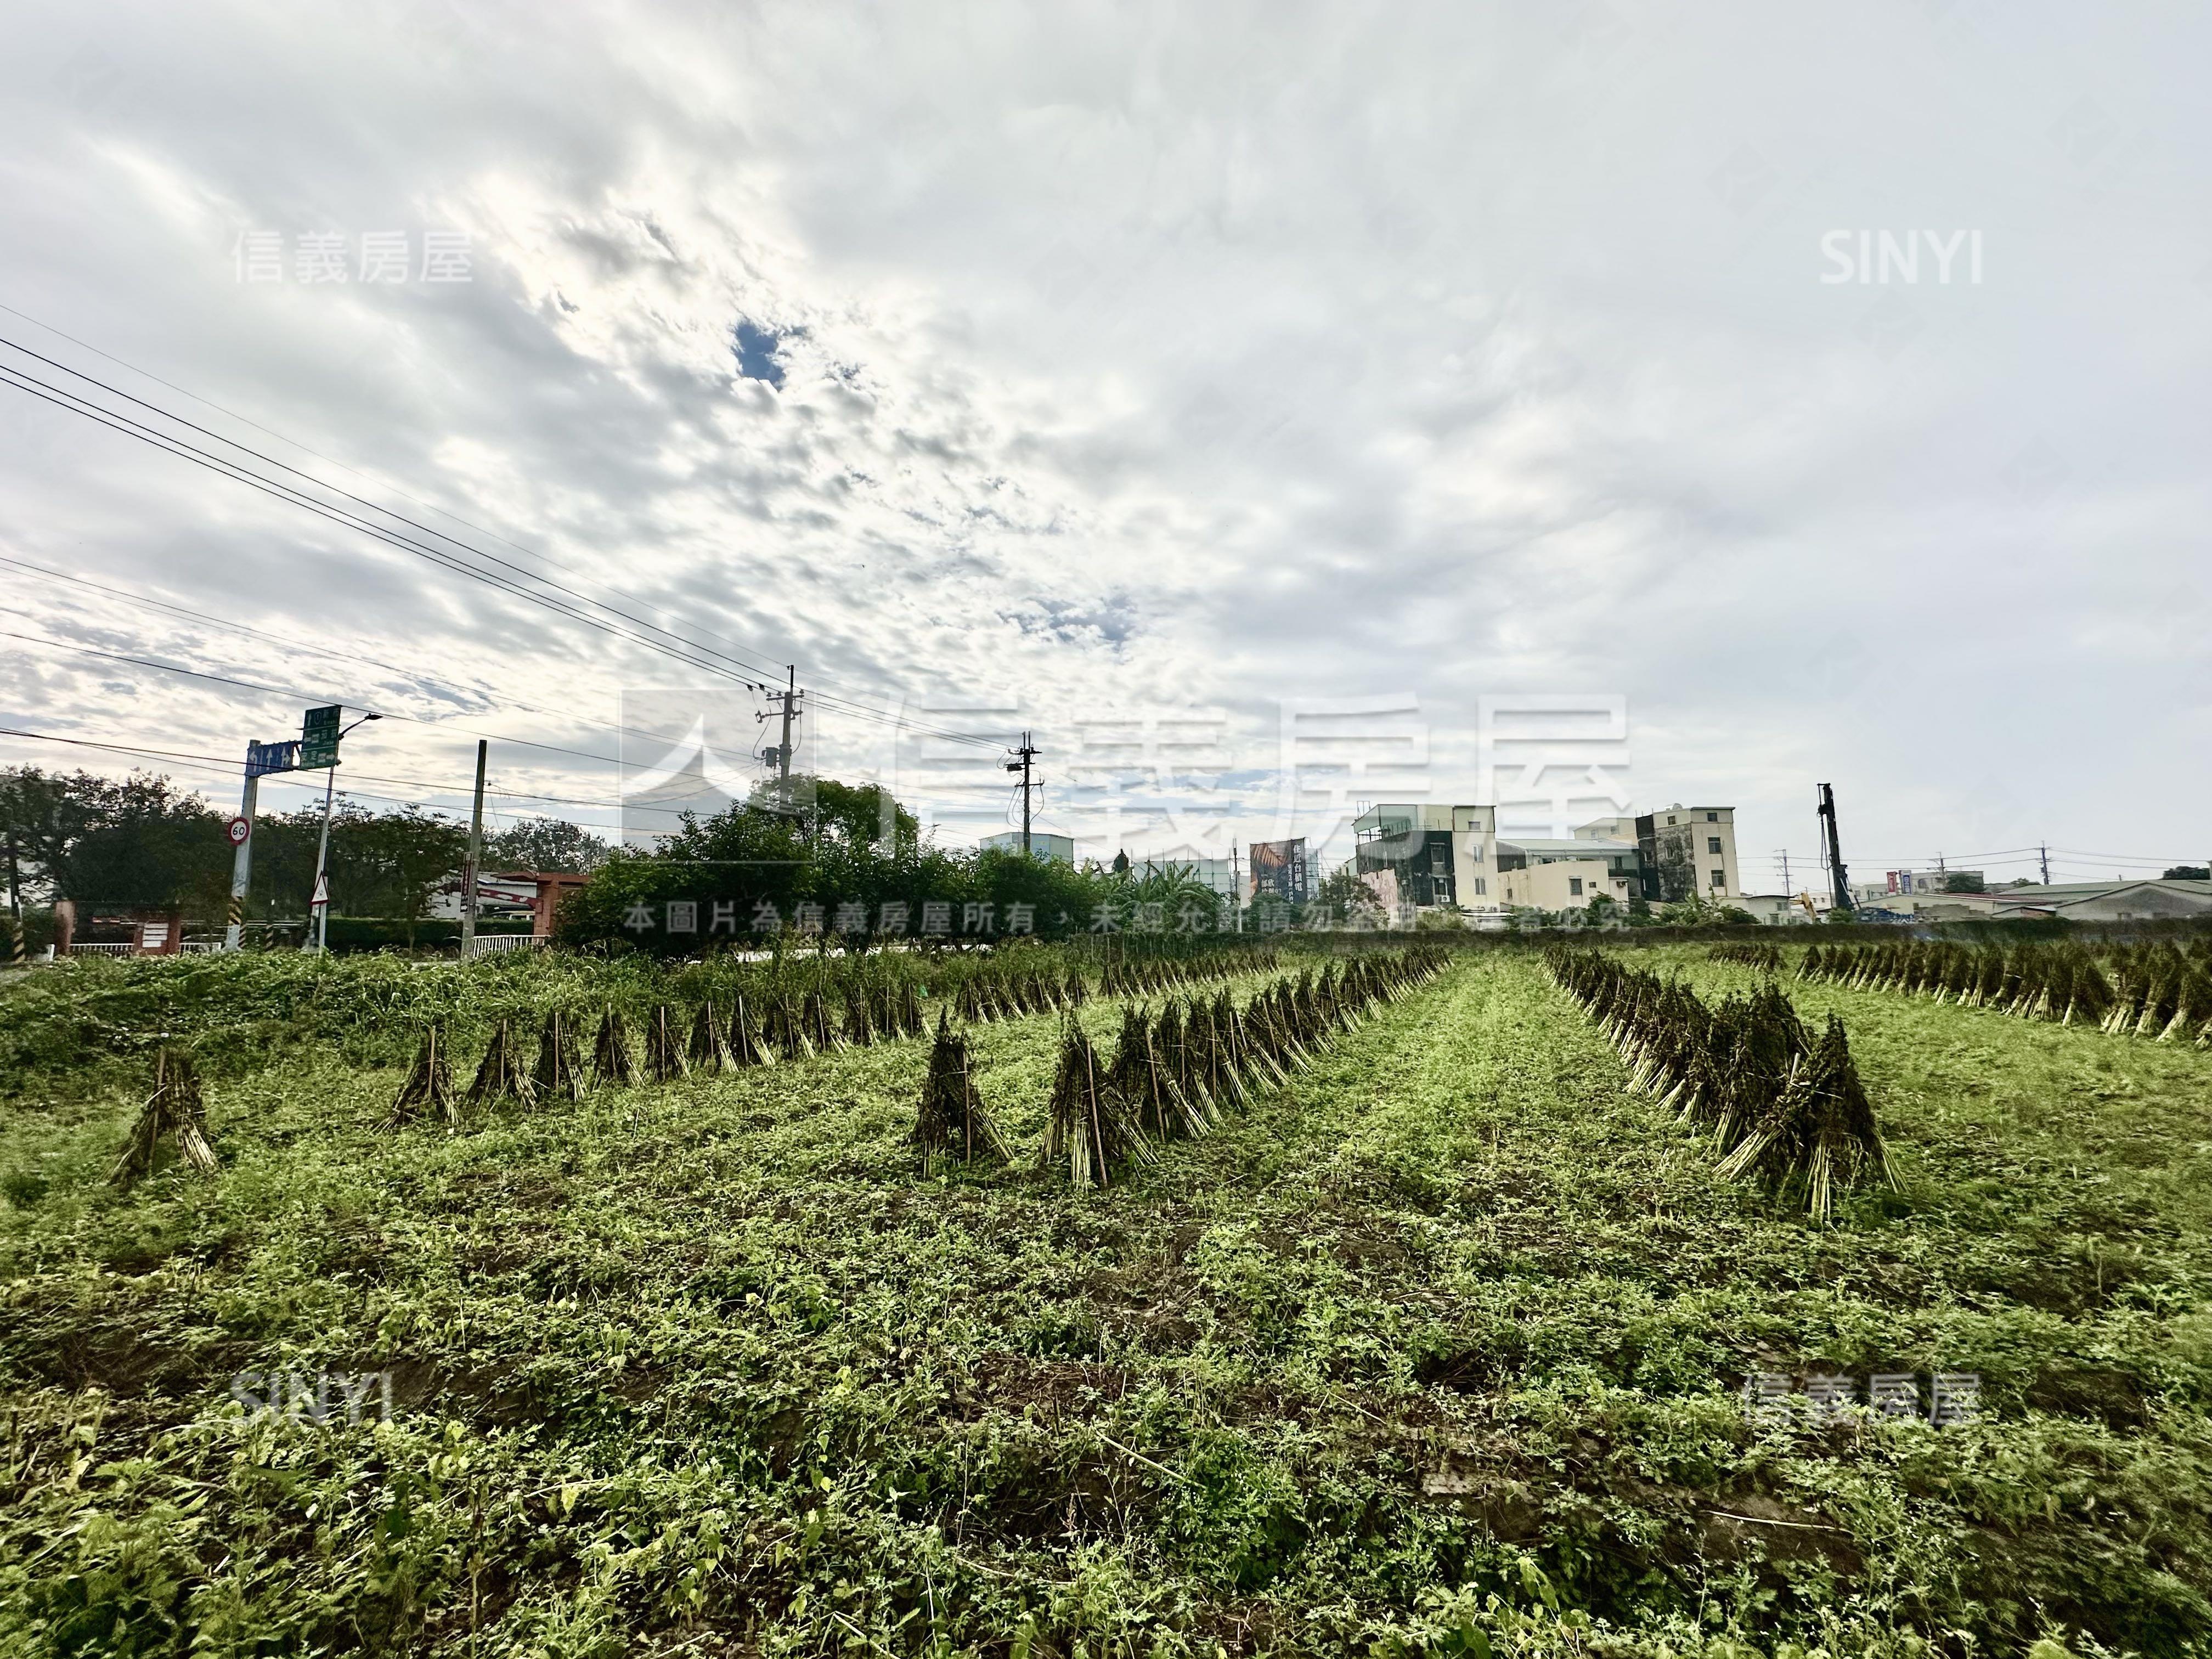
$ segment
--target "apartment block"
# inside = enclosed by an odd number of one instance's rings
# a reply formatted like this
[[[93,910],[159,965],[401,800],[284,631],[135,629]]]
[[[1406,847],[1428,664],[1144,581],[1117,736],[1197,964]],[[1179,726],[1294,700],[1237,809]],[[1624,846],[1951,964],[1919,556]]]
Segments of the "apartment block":
[[[1398,898],[1419,908],[1452,903],[1468,910],[1499,908],[1506,902],[1496,885],[1495,811],[1490,805],[1383,803],[1370,806],[1354,820],[1356,872],[1363,876],[1387,873],[1393,877]]]
[[[1451,903],[1470,911],[1514,907],[1553,910],[1583,907],[1600,896],[1626,905],[1637,895],[1657,904],[1697,893],[1711,900],[1741,897],[1732,808],[1674,805],[1650,814],[1597,819],[1575,829],[1572,839],[1498,838],[1493,806],[1382,802],[1367,807],[1354,821],[1356,871],[1364,877],[1389,875],[1389,883],[1376,883],[1418,908]]]
[[[1676,803],[1662,810],[1638,816],[1601,818],[1576,828],[1576,838],[1610,842],[1633,841],[1638,850],[1643,896],[1656,904],[1686,898],[1693,893],[1708,899],[1733,899],[1742,896],[1731,807],[1690,807]]]

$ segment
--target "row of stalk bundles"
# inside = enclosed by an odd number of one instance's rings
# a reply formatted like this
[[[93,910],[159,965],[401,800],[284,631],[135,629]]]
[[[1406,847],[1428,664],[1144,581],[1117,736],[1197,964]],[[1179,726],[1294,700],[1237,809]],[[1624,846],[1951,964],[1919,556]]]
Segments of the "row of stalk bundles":
[[[1230,951],[1217,951],[1198,957],[1135,957],[1108,962],[1103,971],[1101,994],[1109,998],[1152,995],[1188,989],[1206,981],[1273,970],[1278,963],[1279,952],[1274,946],[1249,946]]]
[[[1626,966],[1602,952],[1553,947],[1546,959],[1556,981],[1581,1003],[1632,1067],[1633,1085],[1678,1109],[1680,1121],[1707,1132],[1722,1158],[1717,1172],[1728,1179],[1757,1181],[1771,1193],[1792,1194],[1816,1220],[1830,1220],[1836,1193],[1869,1181],[1897,1185],[1872,1107],[1851,1058],[1844,1025],[1833,1014],[1819,1036],[1811,1034],[1777,983],[1770,979],[1748,995],[1733,994],[1710,1008],[1685,983]]]
[[[987,959],[967,967],[945,989],[956,1018],[970,1024],[1074,1008],[1089,999],[1089,988],[1080,971],[1071,967],[1063,976],[1048,969],[1026,966],[1019,960],[1004,963]],[[1197,957],[1112,961],[1104,965],[1097,994],[1109,999],[1153,994],[1273,969],[1278,955],[1273,946],[1216,949]]]
[[[620,1011],[610,1004],[600,1017],[586,1060],[579,1026],[569,1013],[557,1009],[545,1014],[533,1048],[509,1018],[496,1022],[469,1087],[458,1090],[443,1031],[434,1024],[425,1029],[412,1066],[391,1110],[393,1127],[429,1120],[458,1128],[465,1106],[580,1097],[593,1085],[624,1086],[743,1069],[855,1046],[926,1034],[918,992],[911,982],[846,986],[836,1016],[820,988],[769,1000],[757,1021],[742,994],[725,1006],[709,999],[686,1014],[670,1002],[655,1004],[646,1017],[641,1060]]]
[[[1708,953],[1710,961],[1754,967],[1771,973],[1780,973],[1784,964],[1780,949],[1771,943],[1729,943],[1713,946]]]
[[[1936,1000],[2066,1024],[2094,1024],[2103,1030],[2212,1047],[2212,960],[2201,958],[2165,942],[2118,947],[2101,963],[2087,950],[2073,943],[1977,946],[1952,942],[1924,941],[1889,945],[1813,947],[1799,968],[1800,977],[1832,981],[1849,987],[1931,996]]]
[[[1416,946],[1402,952],[1364,957],[1280,979],[1256,994],[1240,1009],[1225,985],[1210,1000],[1197,994],[1165,1000],[1157,1014],[1142,1005],[1126,1006],[1111,1060],[1104,1059],[1073,1017],[1064,1023],[1039,1169],[1065,1168],[1072,1186],[1109,1188],[1157,1161],[1160,1145],[1203,1137],[1256,1090],[1279,1085],[1306,1066],[1378,1006],[1433,979],[1449,958],[1438,946]],[[1009,1165],[1015,1157],[975,1088],[968,1038],[941,1016],[912,1136],[927,1170],[939,1161]]]

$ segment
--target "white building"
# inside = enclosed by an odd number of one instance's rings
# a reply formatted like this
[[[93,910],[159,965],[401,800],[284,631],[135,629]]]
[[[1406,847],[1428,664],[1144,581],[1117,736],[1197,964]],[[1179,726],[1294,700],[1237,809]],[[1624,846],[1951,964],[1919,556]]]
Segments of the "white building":
[[[1075,844],[1073,837],[1034,830],[1030,834],[1030,856],[1036,859],[1073,865],[1075,861]],[[987,836],[979,845],[985,848],[1019,855],[1023,850],[1021,832],[1015,830]]]

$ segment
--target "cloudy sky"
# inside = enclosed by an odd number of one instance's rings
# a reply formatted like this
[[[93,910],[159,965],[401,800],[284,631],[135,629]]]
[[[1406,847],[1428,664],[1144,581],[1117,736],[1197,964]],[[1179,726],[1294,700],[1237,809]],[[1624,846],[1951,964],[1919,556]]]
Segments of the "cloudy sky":
[[[2212,116],[2200,88],[2212,12],[1930,0],[1863,6],[88,6],[10,0],[0,105],[0,365],[382,526],[383,541],[7,385],[0,398],[0,726],[199,757],[295,733],[302,696],[386,712],[349,742],[344,778],[366,801],[464,802],[476,737],[490,734],[495,813],[614,823],[619,761],[700,708],[743,768],[762,735],[744,678],[797,665],[809,763],[893,784],[960,842],[1006,821],[1000,743],[1036,731],[1048,823],[1158,852],[1328,829],[1358,799],[1543,797],[1735,805],[1747,885],[1804,884],[1816,782],[1836,785],[1854,877],[1946,859],[2015,876],[2045,842],[2063,879],[2212,854],[2209,385],[2212,385]],[[0,761],[126,769],[130,754],[6,736]],[[230,801],[234,764],[146,760]]]

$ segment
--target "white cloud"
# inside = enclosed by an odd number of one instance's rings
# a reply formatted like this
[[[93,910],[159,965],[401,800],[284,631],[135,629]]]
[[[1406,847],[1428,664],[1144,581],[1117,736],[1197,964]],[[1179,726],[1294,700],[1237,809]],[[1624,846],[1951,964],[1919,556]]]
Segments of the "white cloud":
[[[1435,721],[1437,793],[1472,787],[1474,699],[1485,691],[1602,686],[1631,697],[1638,797],[1737,802],[1746,845],[1810,847],[1812,783],[1838,784],[1850,852],[1907,859],[1978,836],[2185,854],[2212,797],[2190,753],[2207,725],[2198,390],[2212,340],[2212,252],[2198,232],[2206,120],[2188,74],[2202,21],[2007,18],[1999,50],[1970,8],[1819,21],[1742,6],[1681,15],[1256,8],[1175,15],[1001,8],[492,11],[425,3],[308,26],[246,8],[43,16],[21,29],[0,134],[14,233],[0,299],[376,477],[374,489],[220,415],[200,419],[420,517],[403,489],[628,594],[647,613],[854,699],[1005,702],[1052,742],[1081,713],[1152,704],[1227,708],[1245,767],[1273,764],[1275,698],[1415,688]],[[0,465],[18,555],[369,655],[511,703],[472,723],[581,747],[623,684],[665,684],[666,665],[4,392]],[[287,708],[24,649],[0,683],[21,723],[111,735],[155,706],[175,748],[229,753]],[[234,279],[240,232],[465,228],[474,283],[310,288]],[[1824,286],[1820,235],[1839,225],[1981,232],[1982,283]],[[311,659],[101,603],[103,632],[291,685]],[[467,740],[377,729],[412,770],[462,780]],[[458,699],[326,659],[314,683],[451,708]],[[740,319],[781,336],[781,387],[740,375],[731,343]],[[185,401],[9,318],[1,331],[177,408]],[[60,589],[0,567],[8,603],[60,638]],[[597,796],[607,777],[518,750],[508,775]],[[821,703],[823,763],[857,763],[875,732]],[[1986,776],[2001,757],[2056,773],[1991,818]],[[1243,832],[1269,829],[1259,781]]]

